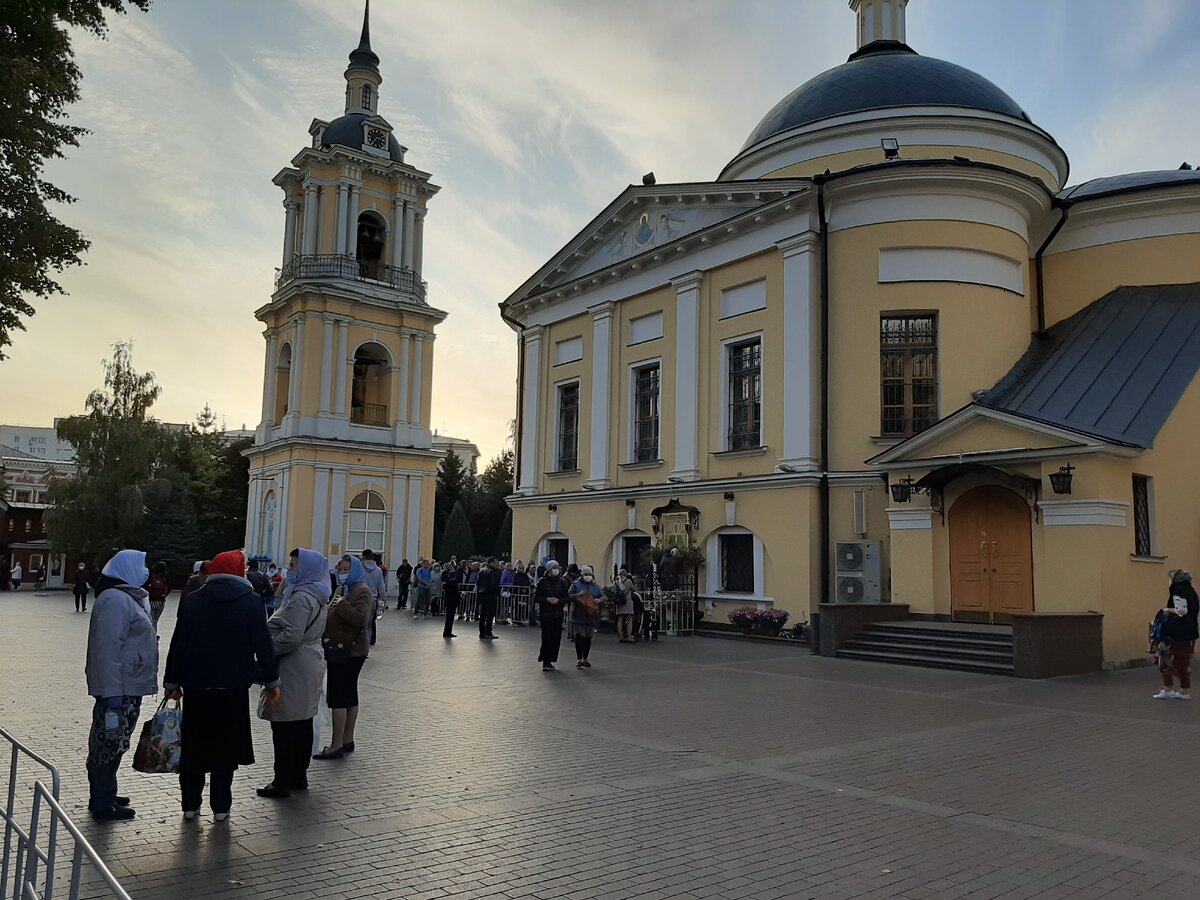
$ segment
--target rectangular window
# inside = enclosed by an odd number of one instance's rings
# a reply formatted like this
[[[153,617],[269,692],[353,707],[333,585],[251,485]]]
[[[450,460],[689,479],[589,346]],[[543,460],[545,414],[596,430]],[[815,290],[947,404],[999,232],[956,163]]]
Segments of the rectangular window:
[[[753,536],[749,534],[719,534],[721,572],[720,576],[721,592],[753,594],[755,589],[754,576],[754,559]]]
[[[31,495],[29,491],[16,491],[15,496],[15,502],[22,503],[26,503],[31,502]]]
[[[761,408],[762,402],[761,353],[761,338],[734,344],[728,346],[729,408],[728,450],[734,451],[761,447]]]
[[[937,320],[934,314],[904,316],[886,315],[881,317],[880,349],[881,357],[881,435],[905,437],[917,434],[933,425],[937,418],[938,373],[937,368]]]
[[[1135,556],[1150,557],[1154,555],[1153,503],[1152,478],[1134,474],[1133,479],[1133,511],[1135,534]]]
[[[634,435],[633,462],[649,462],[659,459],[660,410],[660,363],[654,363],[634,369],[633,427]]]
[[[558,394],[557,471],[572,471],[578,468],[579,382],[559,385]]]

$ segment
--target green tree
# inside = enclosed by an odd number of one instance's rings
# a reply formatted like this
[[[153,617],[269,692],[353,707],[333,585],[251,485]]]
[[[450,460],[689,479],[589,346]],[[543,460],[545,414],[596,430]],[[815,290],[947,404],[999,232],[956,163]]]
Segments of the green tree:
[[[68,266],[77,265],[89,242],[77,231],[57,219],[47,205],[69,204],[74,198],[42,177],[47,160],[64,156],[65,148],[77,146],[86,129],[66,124],[66,108],[78,99],[82,75],[73,58],[72,27],[102,38],[106,32],[105,11],[125,12],[127,6],[147,11],[151,0],[14,0],[0,4],[0,360],[4,359],[14,330],[24,330],[23,320],[36,312],[27,297],[43,299],[64,291],[55,278]]]
[[[435,498],[434,531],[435,538],[434,557],[446,560],[449,556],[441,545],[440,538],[444,532],[452,510],[461,502],[469,508],[475,485],[473,477],[456,453],[451,450],[443,459],[439,465],[436,481]]]
[[[470,505],[471,519],[477,545],[485,551],[496,546],[508,508],[505,498],[512,493],[513,467],[513,454],[511,450],[505,450],[490,462],[480,477]]]
[[[471,525],[463,504],[459,502],[453,507],[441,537],[442,558],[447,559],[451,556],[457,556],[460,560],[473,556],[476,551],[476,546]]]
[[[133,366],[131,343],[116,344],[112,359],[105,362],[104,388],[91,391],[85,402],[86,414],[60,419],[57,435],[75,446],[78,469],[75,475],[54,480],[50,487],[46,526],[54,552],[71,553],[94,565],[102,564],[117,548],[146,546],[149,533],[148,510],[169,501],[174,486],[165,461],[170,456],[172,436],[168,429],[147,418],[147,412],[161,393],[153,373],[137,373]]]
[[[512,559],[512,510],[508,509],[499,531],[493,551],[493,555],[502,558]]]

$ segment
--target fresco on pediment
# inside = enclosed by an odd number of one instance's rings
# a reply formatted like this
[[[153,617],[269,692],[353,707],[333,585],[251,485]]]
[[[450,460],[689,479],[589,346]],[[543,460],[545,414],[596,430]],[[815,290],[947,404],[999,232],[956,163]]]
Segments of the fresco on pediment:
[[[754,207],[707,206],[703,207],[682,207],[656,206],[643,209],[627,222],[574,270],[570,274],[570,278],[590,273],[645,252],[668,244],[682,237],[743,213]]]

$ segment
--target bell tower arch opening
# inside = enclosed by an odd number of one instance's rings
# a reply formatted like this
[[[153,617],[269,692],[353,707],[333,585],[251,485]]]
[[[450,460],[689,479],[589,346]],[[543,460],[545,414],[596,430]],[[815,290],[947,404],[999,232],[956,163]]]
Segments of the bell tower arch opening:
[[[276,362],[275,371],[275,407],[273,411],[272,425],[279,426],[287,413],[290,389],[292,362],[292,348],[290,343],[284,343],[280,349]]]
[[[387,427],[390,423],[388,405],[391,389],[391,360],[387,350],[381,344],[371,342],[361,345],[354,354],[351,396],[351,422],[355,424]]]
[[[387,226],[381,215],[372,210],[368,210],[359,215],[356,228],[356,245],[355,252],[360,274],[364,278],[381,280],[384,274],[384,252],[387,236]]]

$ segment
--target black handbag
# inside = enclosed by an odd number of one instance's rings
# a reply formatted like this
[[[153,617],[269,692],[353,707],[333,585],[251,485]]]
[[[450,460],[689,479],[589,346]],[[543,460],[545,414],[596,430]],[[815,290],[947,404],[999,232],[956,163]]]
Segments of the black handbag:
[[[322,638],[322,645],[326,662],[330,664],[339,665],[344,665],[349,663],[351,658],[351,643],[343,643],[337,642],[330,638]]]

